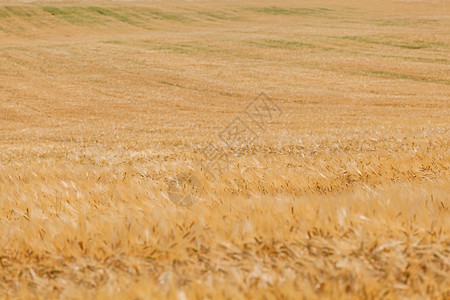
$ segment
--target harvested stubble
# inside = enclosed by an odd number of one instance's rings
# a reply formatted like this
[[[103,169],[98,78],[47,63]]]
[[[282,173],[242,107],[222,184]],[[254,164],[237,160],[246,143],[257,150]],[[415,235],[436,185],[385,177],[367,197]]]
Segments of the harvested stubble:
[[[347,298],[450,298],[449,219],[449,28],[448,5],[444,1],[380,2],[363,5],[351,0],[306,2],[288,1],[275,5],[268,2],[159,2],[1,3],[0,8],[0,298],[108,298],[231,299],[256,298],[278,299]],[[224,148],[217,134],[237,116],[246,117],[241,112],[261,90],[271,96],[284,113],[271,121],[255,142],[239,149]],[[195,175],[203,189],[199,202],[189,207],[176,206],[169,200],[170,179],[181,174]],[[209,143],[230,154],[230,162],[214,183],[194,162]]]

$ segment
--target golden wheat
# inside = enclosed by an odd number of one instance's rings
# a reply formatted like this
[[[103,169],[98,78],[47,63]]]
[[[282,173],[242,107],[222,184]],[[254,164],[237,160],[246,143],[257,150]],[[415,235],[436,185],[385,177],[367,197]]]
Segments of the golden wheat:
[[[447,1],[379,1],[371,4],[347,0],[264,2],[230,2],[0,2],[0,298],[195,299],[362,299],[448,299],[450,271],[449,162],[449,7]],[[244,110],[263,91],[277,106],[261,128]],[[240,144],[227,146],[227,131],[234,120],[249,125]],[[221,155],[220,171],[207,172],[217,154]]]

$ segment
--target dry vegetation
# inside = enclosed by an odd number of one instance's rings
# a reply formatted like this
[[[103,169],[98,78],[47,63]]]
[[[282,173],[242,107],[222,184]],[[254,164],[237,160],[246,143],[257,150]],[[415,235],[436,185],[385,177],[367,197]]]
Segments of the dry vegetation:
[[[449,299],[450,258],[449,177],[450,18],[448,1],[377,1],[369,5],[351,1],[243,2],[140,2],[0,3],[0,298],[108,298],[231,299],[254,298],[275,299],[378,298]],[[254,143],[238,148],[226,148],[217,136],[241,112],[262,90],[272,97],[284,114],[272,120]],[[203,188],[199,201],[190,207],[174,205],[169,196],[170,179],[181,173],[194,174]],[[194,161],[210,143],[233,158],[215,181],[210,180]]]

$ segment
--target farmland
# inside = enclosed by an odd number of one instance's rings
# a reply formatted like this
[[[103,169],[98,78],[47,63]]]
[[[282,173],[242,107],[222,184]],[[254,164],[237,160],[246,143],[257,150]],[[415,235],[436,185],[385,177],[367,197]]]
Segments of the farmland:
[[[450,10],[448,1],[378,1],[368,4],[348,0],[290,1],[215,1],[109,2],[105,1],[35,2],[0,1],[0,298],[191,299],[379,299],[448,299],[450,295],[450,147]],[[247,128],[237,144],[227,144],[235,121]],[[257,102],[271,106],[263,115],[245,113]],[[180,202],[173,192],[190,196]]]

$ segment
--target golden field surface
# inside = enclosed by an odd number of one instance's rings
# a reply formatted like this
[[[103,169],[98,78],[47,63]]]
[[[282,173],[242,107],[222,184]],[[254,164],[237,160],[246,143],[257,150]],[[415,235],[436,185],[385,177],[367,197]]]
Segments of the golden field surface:
[[[449,153],[450,127],[450,5],[448,1],[324,1],[100,2],[0,2],[0,298],[73,299],[450,299],[450,164]],[[263,112],[264,128],[257,127],[258,115],[244,113],[262,91],[273,101],[262,98],[273,110]],[[237,120],[248,127],[238,134],[243,143],[228,145],[230,124]],[[221,154],[220,169],[209,173],[214,154]],[[187,196],[179,204],[174,192]],[[196,181],[181,182],[184,175]]]

